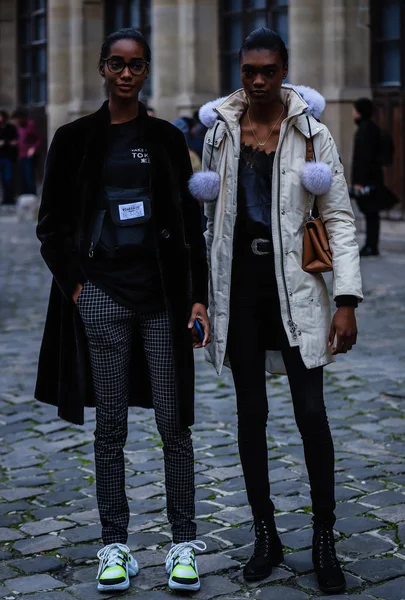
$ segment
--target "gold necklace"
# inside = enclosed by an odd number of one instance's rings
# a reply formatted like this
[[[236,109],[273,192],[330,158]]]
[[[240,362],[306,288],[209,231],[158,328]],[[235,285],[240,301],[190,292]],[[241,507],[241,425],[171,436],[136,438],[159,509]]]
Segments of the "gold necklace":
[[[248,119],[251,131],[259,146],[264,147],[268,142],[273,132],[275,127],[279,122],[284,112],[284,105],[283,105],[281,113],[272,128],[268,137],[265,141],[266,142],[260,142],[257,137],[254,131],[252,123],[250,117],[249,112],[250,108],[248,109],[247,114]]]

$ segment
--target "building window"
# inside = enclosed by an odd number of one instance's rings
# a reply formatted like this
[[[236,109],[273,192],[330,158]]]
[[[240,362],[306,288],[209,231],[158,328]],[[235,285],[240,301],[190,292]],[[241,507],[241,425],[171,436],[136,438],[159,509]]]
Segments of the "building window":
[[[46,0],[20,0],[18,7],[19,23],[19,96],[20,104],[28,107],[33,106],[45,106],[47,99],[47,34],[46,11]]]
[[[373,84],[378,87],[401,87],[404,83],[404,79],[405,61],[401,58],[405,50],[405,38],[401,38],[401,31],[404,31],[405,19],[405,8],[401,0],[384,0],[384,2],[374,2],[372,9],[372,35],[373,45],[372,49],[373,65],[372,71],[373,77]]]
[[[151,0],[106,0],[105,5],[105,33],[107,35],[121,28],[128,27],[134,27],[142,33],[149,43],[151,38]]]
[[[105,0],[105,32],[106,36],[115,31],[121,28],[128,27],[132,27],[140,31],[150,45],[151,43],[151,6],[152,0]],[[151,78],[149,77],[146,81],[142,92],[145,97],[151,97]]]
[[[243,40],[253,30],[263,26],[271,28],[279,33],[288,46],[288,0],[220,0],[220,33],[221,55],[221,83],[222,93],[228,94],[237,89],[241,86],[239,72],[239,50]]]

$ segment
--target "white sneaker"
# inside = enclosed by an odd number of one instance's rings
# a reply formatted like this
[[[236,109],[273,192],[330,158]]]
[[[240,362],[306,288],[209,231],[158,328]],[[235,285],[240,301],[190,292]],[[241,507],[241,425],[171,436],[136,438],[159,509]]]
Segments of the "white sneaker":
[[[137,575],[139,571],[139,567],[137,562],[130,553],[130,549],[126,545],[118,543],[113,543],[102,548],[96,555],[100,560],[99,568],[97,576],[98,582],[98,590],[102,592],[116,590],[128,590],[130,583],[128,578]]]
[[[195,550],[202,551],[206,550],[206,544],[201,541],[193,540],[195,541],[186,542],[173,545],[166,557],[166,570],[170,575],[168,584],[170,589],[179,590],[198,591],[200,588],[200,583],[195,555]]]

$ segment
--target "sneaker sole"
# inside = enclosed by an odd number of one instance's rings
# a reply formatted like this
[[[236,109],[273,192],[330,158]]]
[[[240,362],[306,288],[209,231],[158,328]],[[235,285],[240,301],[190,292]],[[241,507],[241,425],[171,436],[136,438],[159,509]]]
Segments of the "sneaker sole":
[[[168,587],[173,590],[194,591],[199,591],[201,586],[200,582],[198,582],[194,584],[183,584],[175,582],[176,581],[169,580]]]
[[[127,590],[130,586],[129,578],[128,580],[120,583],[119,584],[105,585],[98,583],[97,589],[101,592],[120,591]]]
[[[137,563],[136,563],[133,565],[129,566],[128,572],[129,576],[129,577],[133,577],[137,575],[139,572],[139,567]]]
[[[118,584],[105,585],[98,583],[97,589],[101,592],[107,592],[116,590],[119,591],[126,590],[130,587],[130,583],[129,579],[125,581]],[[129,567],[128,572],[129,577],[135,577],[139,572],[139,568],[138,564]]]

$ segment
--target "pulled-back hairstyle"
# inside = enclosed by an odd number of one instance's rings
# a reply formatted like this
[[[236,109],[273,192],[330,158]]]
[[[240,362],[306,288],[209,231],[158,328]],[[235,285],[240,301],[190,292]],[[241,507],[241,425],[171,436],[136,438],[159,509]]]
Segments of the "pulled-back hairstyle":
[[[151,50],[149,45],[143,35],[139,31],[134,28],[122,28],[115,32],[109,34],[102,45],[99,59],[100,63],[107,58],[110,53],[112,45],[117,42],[123,40],[131,40],[141,45],[143,49],[144,57],[147,62],[151,62]]]
[[[283,66],[288,66],[288,51],[284,42],[278,33],[265,27],[260,28],[255,30],[246,37],[240,49],[239,56],[239,60],[241,61],[245,53],[251,50],[268,50],[278,52],[282,58]]]

